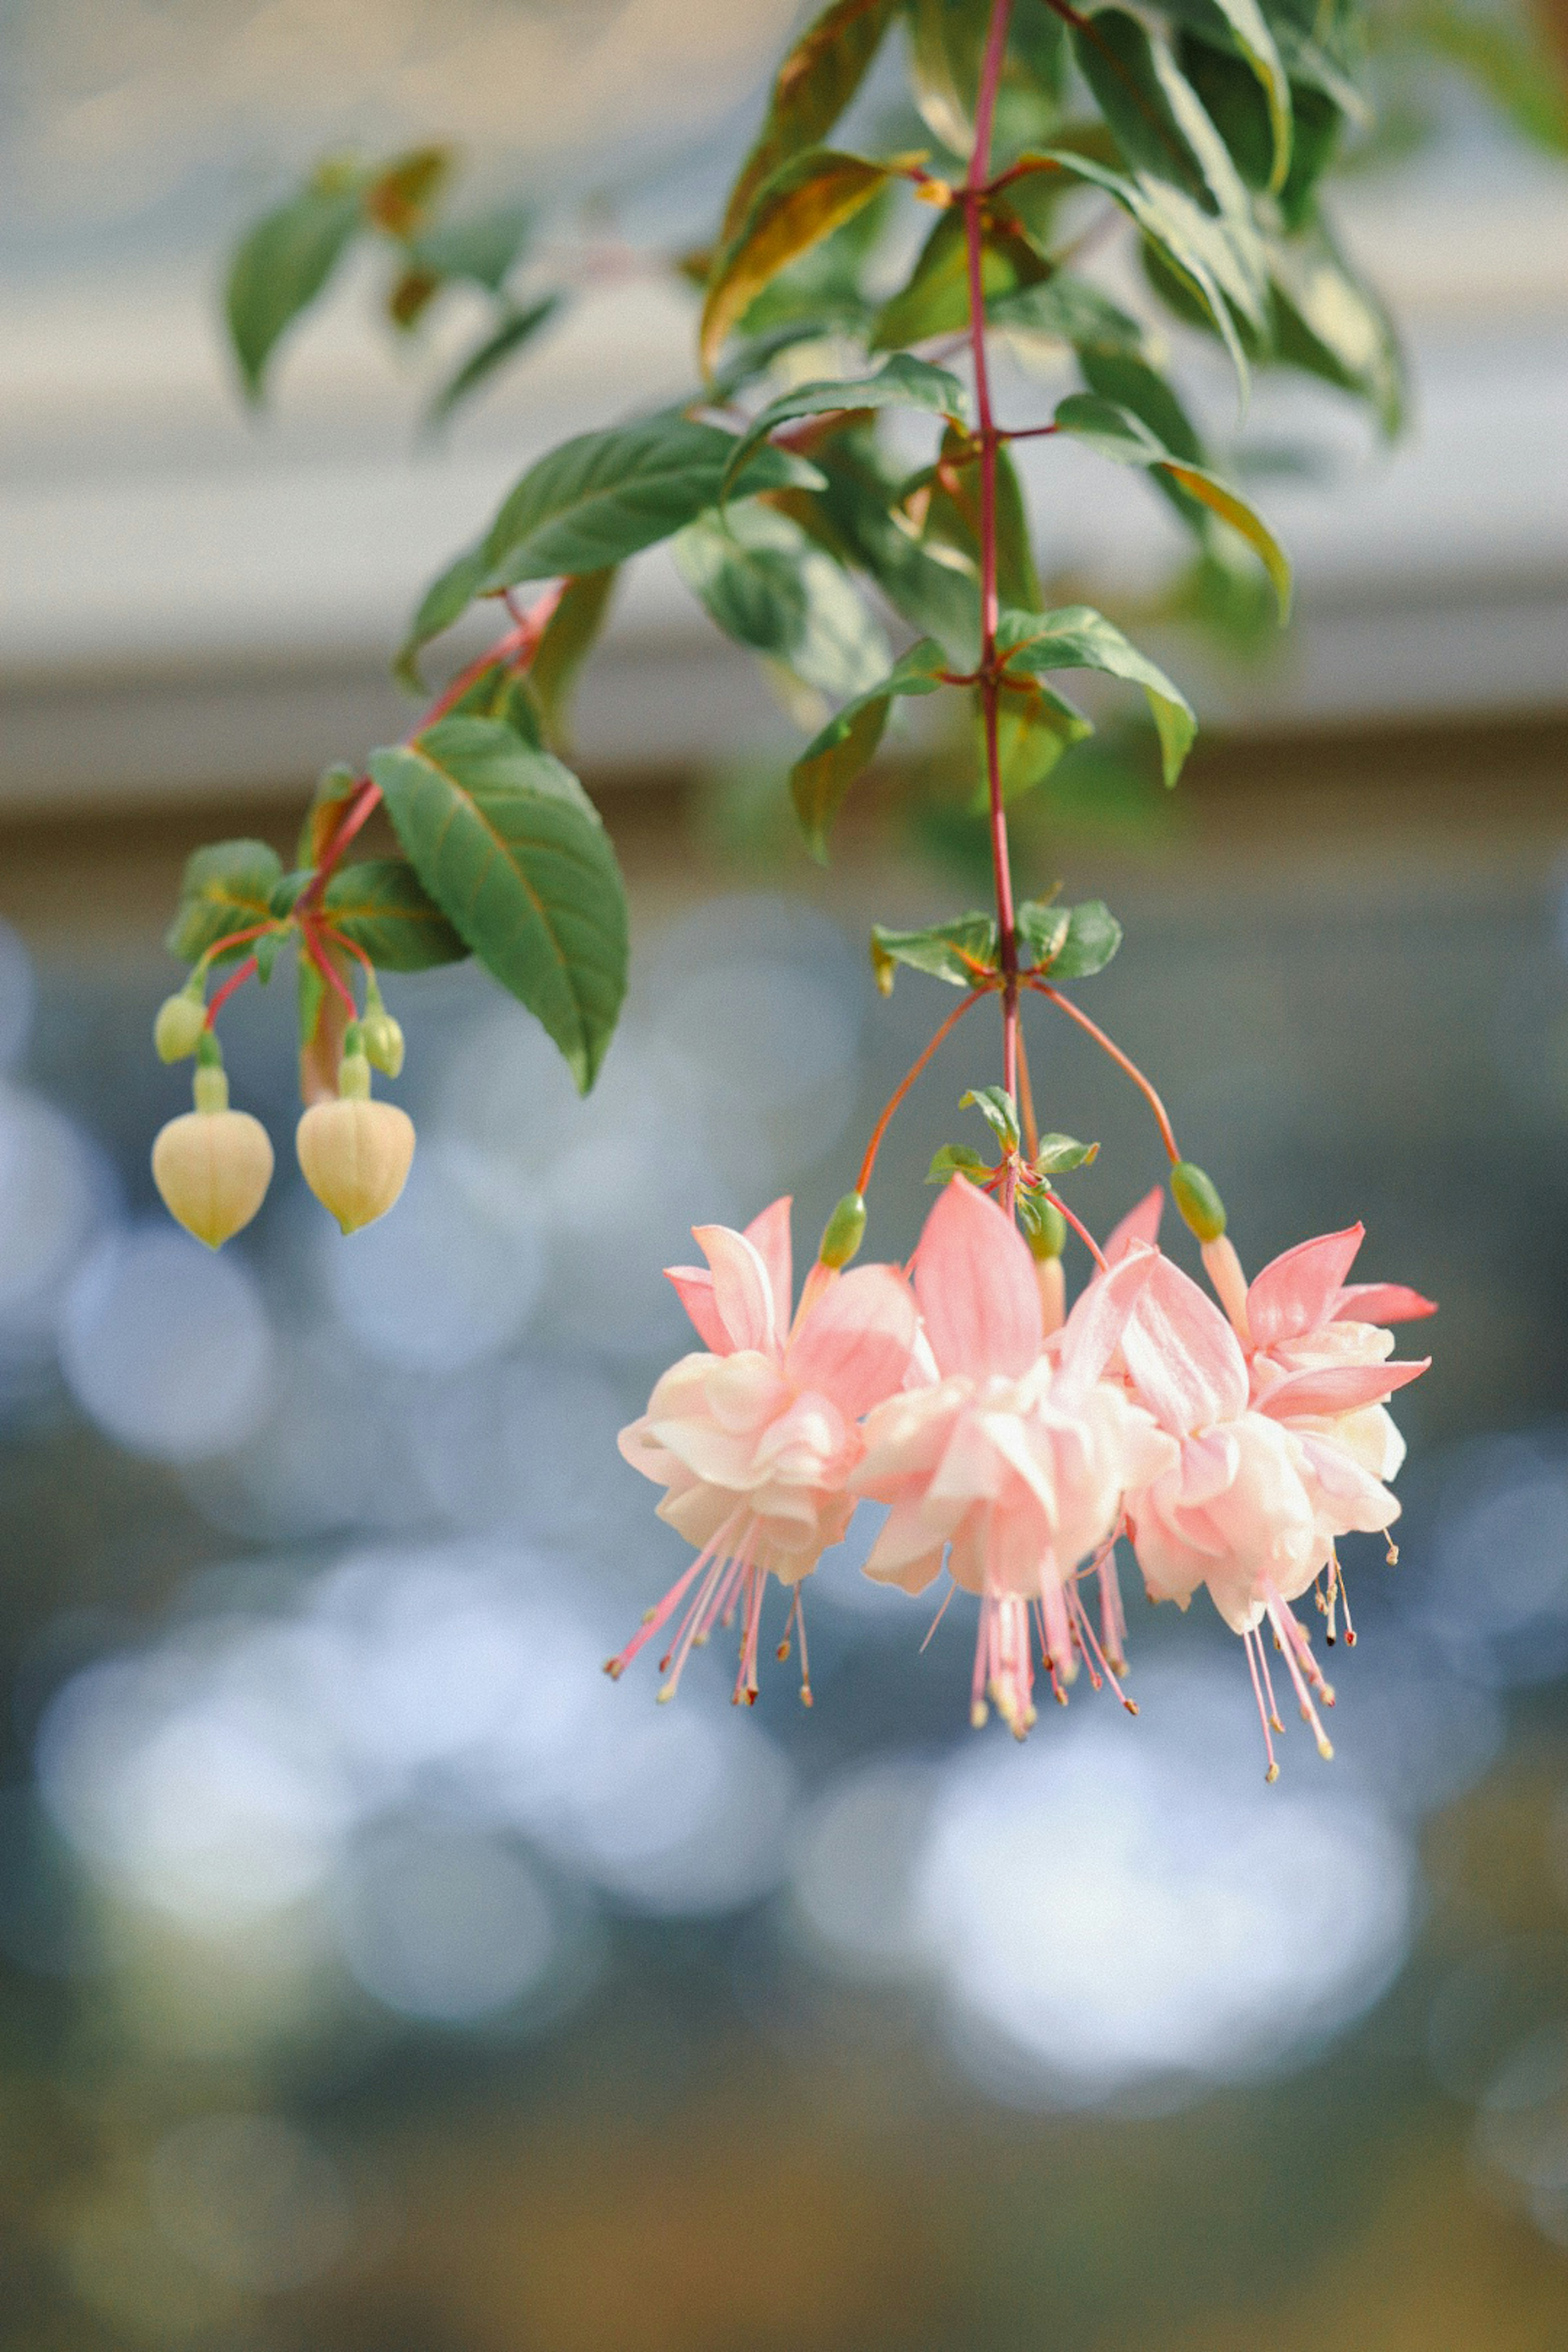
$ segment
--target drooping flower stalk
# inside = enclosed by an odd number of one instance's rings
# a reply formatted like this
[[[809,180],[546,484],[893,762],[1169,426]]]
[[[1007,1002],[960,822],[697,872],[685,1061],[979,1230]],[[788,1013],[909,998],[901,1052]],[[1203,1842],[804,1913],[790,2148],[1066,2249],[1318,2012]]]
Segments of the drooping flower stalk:
[[[993,871],[996,908],[1003,1027],[1003,1086],[1016,1100],[1018,1093],[1018,950],[1007,824],[1000,763],[997,635],[999,617],[996,493],[998,435],[992,409],[984,316],[983,210],[986,197],[992,132],[1007,40],[1012,0],[994,0],[976,100],[974,142],[963,198],[970,310],[970,336],[980,448],[980,578],[981,638],[978,685],[982,711]],[[1010,1166],[1003,1178],[1003,1206],[1011,1213],[1016,1176]]]

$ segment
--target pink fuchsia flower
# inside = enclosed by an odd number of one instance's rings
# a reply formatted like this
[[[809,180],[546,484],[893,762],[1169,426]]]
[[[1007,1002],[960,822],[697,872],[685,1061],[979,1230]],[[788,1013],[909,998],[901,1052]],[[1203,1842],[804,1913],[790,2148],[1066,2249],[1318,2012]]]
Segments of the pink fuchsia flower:
[[[917,1594],[931,1583],[946,1558],[954,1583],[981,1599],[972,1713],[984,1723],[986,1693],[1018,1738],[1034,1722],[1031,1612],[1037,1622],[1044,1657],[1057,1686],[1074,1675],[1080,1649],[1096,1676],[1105,1663],[1076,1591],[1078,1569],[1111,1538],[1126,1486],[1147,1480],[1174,1450],[1121,1388],[1100,1378],[1155,1257],[1142,1251],[1090,1285],[1047,1349],[1033,1258],[1010,1217],[962,1177],[952,1179],[929,1216],[914,1261],[915,1291],[938,1377],[934,1384],[890,1397],[867,1416],[864,1458],[849,1476],[852,1488],[891,1507],[867,1563],[868,1575]],[[1119,1651],[1119,1613],[1107,1601],[1107,1626]]]
[[[802,1640],[803,1698],[811,1703],[798,1586],[827,1547],[844,1537],[856,1503],[846,1483],[864,1450],[858,1419],[905,1381],[918,1338],[915,1304],[901,1273],[881,1265],[843,1272],[815,1265],[793,1324],[790,1201],[772,1203],[742,1234],[721,1225],[693,1229],[708,1267],[666,1270],[707,1349],[679,1359],[658,1381],[645,1414],[620,1433],[620,1451],[632,1465],[667,1489],[658,1514],[700,1549],[697,1558],[607,1669],[616,1677],[696,1589],[661,1665],[670,1670],[660,1698],[672,1696],[690,1650],[741,1609],[743,1632],[735,1697],[755,1698],[761,1610],[768,1575],[795,1589],[791,1614]]]
[[[1329,1549],[1329,1585],[1324,1605],[1331,1642],[1342,1582],[1333,1539],[1353,1530],[1387,1531],[1399,1509],[1386,1485],[1404,1462],[1405,1443],[1385,1407],[1388,1397],[1428,1369],[1430,1360],[1391,1361],[1395,1342],[1386,1324],[1428,1317],[1436,1305],[1405,1285],[1346,1283],[1365,1231],[1361,1224],[1304,1242],[1272,1260],[1244,1291],[1238,1265],[1221,1269],[1232,1319],[1247,1360],[1252,1402],[1295,1434],[1301,1453],[1303,1479]]]
[[[1126,1503],[1129,1530],[1151,1597],[1185,1605],[1201,1584],[1246,1645],[1268,1751],[1269,1778],[1277,1774],[1268,1728],[1279,1727],[1259,1628],[1267,1617],[1283,1653],[1303,1717],[1312,1726],[1321,1754],[1332,1754],[1310,1694],[1333,1701],[1289,1603],[1310,1585],[1328,1557],[1330,1538],[1321,1531],[1299,1441],[1277,1418],[1250,1405],[1247,1365],[1233,1329],[1201,1290],[1169,1260],[1158,1258],[1121,1338],[1122,1359],[1135,1392],[1178,1448],[1174,1460]]]

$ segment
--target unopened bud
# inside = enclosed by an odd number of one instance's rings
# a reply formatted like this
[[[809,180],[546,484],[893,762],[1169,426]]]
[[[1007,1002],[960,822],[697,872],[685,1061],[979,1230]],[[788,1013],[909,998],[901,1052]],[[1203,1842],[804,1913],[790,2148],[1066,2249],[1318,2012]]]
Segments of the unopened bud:
[[[1217,1190],[1206,1173],[1194,1163],[1183,1160],[1173,1166],[1170,1177],[1171,1190],[1177,1207],[1187,1226],[1203,1244],[1215,1242],[1225,1234],[1227,1215]]]
[[[155,1184],[172,1216],[195,1236],[214,1250],[253,1220],[265,1197],[275,1164],[272,1146],[263,1125],[251,1115],[227,1108],[227,1082],[221,1067],[210,1064],[197,1070],[194,1086],[197,1108],[163,1126],[153,1145],[152,1163]]]
[[[160,1059],[168,1065],[186,1058],[197,1051],[206,1021],[205,1004],[200,993],[192,994],[188,990],[168,997],[159,1009],[154,1024],[154,1045]]]
[[[818,1253],[819,1263],[836,1270],[847,1265],[858,1253],[864,1236],[867,1220],[867,1210],[863,1195],[858,1192],[849,1192],[841,1198],[829,1218],[824,1231]]]
[[[1020,1221],[1029,1249],[1037,1263],[1060,1261],[1067,1236],[1066,1220],[1055,1202],[1037,1192],[1020,1196]]]
[[[361,1056],[345,1056],[340,1074],[341,1097],[309,1108],[299,1121],[296,1139],[299,1162],[310,1188],[348,1234],[378,1219],[394,1205],[405,1186],[416,1141],[412,1121],[397,1105],[369,1098],[369,1064]],[[356,1093],[342,1081],[357,1076],[351,1066],[356,1060],[364,1078],[364,1092]]]
[[[396,1078],[402,1071],[405,1058],[405,1037],[399,1023],[380,1004],[368,1007],[361,1025],[364,1055],[370,1064],[388,1077]]]

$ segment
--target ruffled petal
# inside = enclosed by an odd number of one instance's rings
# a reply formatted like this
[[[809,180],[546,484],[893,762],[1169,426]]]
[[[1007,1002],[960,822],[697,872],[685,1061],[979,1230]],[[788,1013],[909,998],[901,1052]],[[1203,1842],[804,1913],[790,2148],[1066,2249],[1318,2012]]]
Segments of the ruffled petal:
[[[785,1195],[773,1202],[746,1226],[743,1235],[756,1250],[767,1272],[773,1304],[776,1329],[781,1335],[788,1331],[793,1309],[793,1271],[791,1229],[792,1197]]]
[[[785,1356],[786,1375],[800,1388],[817,1391],[831,1399],[847,1417],[854,1421],[902,1387],[909,1370],[918,1328],[915,1301],[902,1275],[889,1266],[874,1265],[849,1270],[823,1293],[788,1345]]]
[[[940,1571],[943,1549],[955,1517],[950,1513],[943,1520],[922,1506],[914,1503],[895,1506],[879,1534],[865,1564],[864,1573],[874,1581],[897,1584],[912,1595],[925,1590]]]
[[[1232,1418],[1245,1408],[1248,1392],[1247,1371],[1240,1347],[1226,1319],[1197,1286],[1164,1256],[1157,1256],[1121,1338],[1124,1360],[1142,1398],[1166,1429],[1179,1435]]]
[[[915,1257],[915,1289],[936,1362],[943,1374],[966,1373],[979,1380],[993,1374],[1017,1377],[1037,1359],[1043,1343],[1041,1305],[1030,1252],[1011,1219],[990,1199],[961,1177],[952,1178],[928,1217]]]
[[[722,1225],[693,1228],[693,1235],[708,1259],[711,1271],[715,1306],[732,1349],[754,1349],[776,1358],[781,1348],[770,1273],[756,1245],[744,1235]]]
[[[1247,1290],[1247,1318],[1254,1344],[1261,1348],[1311,1328],[1330,1318],[1335,1301],[1363,1238],[1364,1227],[1358,1223],[1341,1232],[1307,1240],[1277,1257],[1262,1269]]]

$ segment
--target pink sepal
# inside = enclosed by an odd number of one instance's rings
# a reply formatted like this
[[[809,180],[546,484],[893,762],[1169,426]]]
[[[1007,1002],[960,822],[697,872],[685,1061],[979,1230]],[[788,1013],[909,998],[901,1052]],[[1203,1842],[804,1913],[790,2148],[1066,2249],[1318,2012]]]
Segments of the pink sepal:
[[[1352,1320],[1384,1326],[1404,1321],[1426,1318],[1437,1311],[1437,1303],[1404,1285],[1367,1283],[1344,1286],[1333,1310],[1331,1319],[1338,1321]]]
[[[1247,1291],[1247,1319],[1254,1345],[1262,1349],[1319,1326],[1331,1314],[1336,1298],[1365,1234],[1360,1223],[1341,1232],[1307,1240],[1276,1257],[1256,1276]]]
[[[1336,1366],[1289,1375],[1258,1398],[1257,1410],[1277,1421],[1338,1415],[1381,1402],[1426,1371],[1432,1359],[1416,1361],[1384,1361],[1377,1364]]]
[[[956,1175],[944,1190],[926,1221],[914,1262],[915,1290],[937,1365],[944,1377],[960,1372],[979,1380],[993,1374],[1016,1378],[1037,1360],[1043,1342],[1041,1306],[1029,1250],[1011,1220],[989,1197]]]

